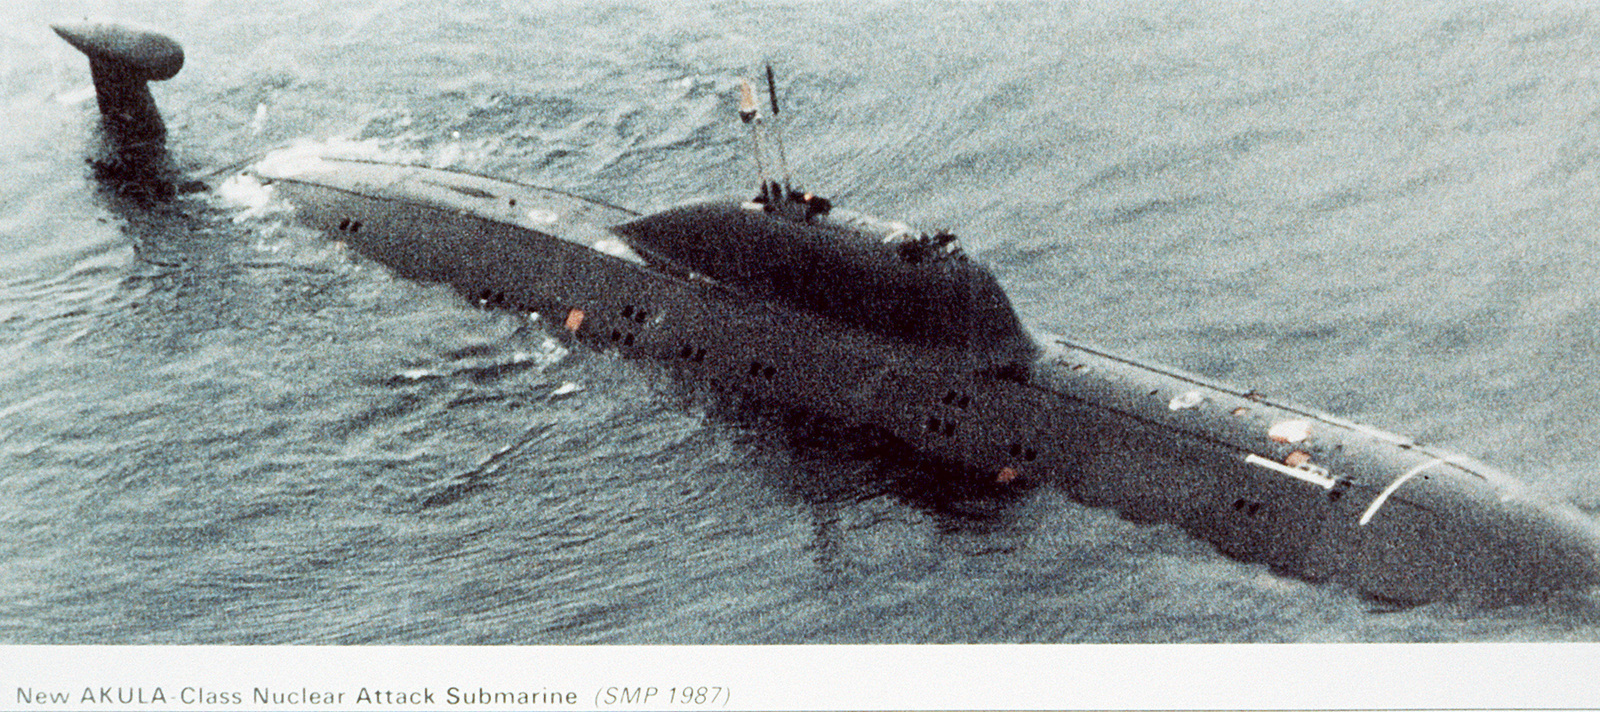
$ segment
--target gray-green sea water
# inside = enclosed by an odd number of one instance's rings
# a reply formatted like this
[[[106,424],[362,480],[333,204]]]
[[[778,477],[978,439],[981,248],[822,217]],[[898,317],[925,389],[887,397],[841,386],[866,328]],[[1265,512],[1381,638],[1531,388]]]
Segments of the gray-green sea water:
[[[381,158],[470,170],[567,190],[641,210],[747,192],[753,173],[734,111],[736,81],[773,61],[785,98],[787,156],[801,183],[842,205],[960,234],[969,252],[993,266],[1028,325],[1259,389],[1478,456],[1591,513],[1600,511],[1600,281],[1600,15],[1576,3],[1380,2],[766,3],[379,2],[357,9],[329,3],[20,0],[0,10],[0,643],[222,643],[1270,642],[1600,639],[1600,605],[1588,594],[1490,611],[1449,604],[1390,611],[1336,585],[1312,585],[1229,559],[1173,527],[1132,524],[1043,484],[1003,496],[941,485],[922,463],[865,459],[788,433],[778,416],[730,414],[647,364],[567,348],[518,316],[473,310],[446,289],[406,282],[320,238],[246,216],[206,193],[151,207],[96,184],[84,162],[97,128],[86,63],[46,23],[87,13],[162,26],[186,45],[187,68],[156,87],[179,163],[202,173],[297,139],[335,143]]]

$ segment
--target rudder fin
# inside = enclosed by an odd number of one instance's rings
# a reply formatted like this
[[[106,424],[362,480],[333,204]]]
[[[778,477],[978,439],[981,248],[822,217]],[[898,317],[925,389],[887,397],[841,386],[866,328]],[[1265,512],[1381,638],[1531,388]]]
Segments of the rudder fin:
[[[55,23],[50,26],[59,36],[88,57],[109,155],[92,162],[102,177],[116,181],[163,182],[170,170],[165,149],[166,128],[147,83],[169,79],[180,71],[184,63],[184,52],[179,43],[157,30],[137,24],[104,20],[82,19]]]

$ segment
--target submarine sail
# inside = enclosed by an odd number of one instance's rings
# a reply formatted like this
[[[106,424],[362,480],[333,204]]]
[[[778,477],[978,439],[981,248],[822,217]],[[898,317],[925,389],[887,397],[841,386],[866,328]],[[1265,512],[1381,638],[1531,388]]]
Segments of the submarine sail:
[[[967,364],[982,368],[1023,364],[1037,356],[1037,347],[1018,319],[1006,294],[988,269],[965,258],[948,234],[913,234],[902,225],[884,223],[842,211],[792,218],[762,202],[721,201],[695,204],[652,214],[611,228],[649,262],[707,277],[751,298],[774,301],[917,346],[962,351]]]

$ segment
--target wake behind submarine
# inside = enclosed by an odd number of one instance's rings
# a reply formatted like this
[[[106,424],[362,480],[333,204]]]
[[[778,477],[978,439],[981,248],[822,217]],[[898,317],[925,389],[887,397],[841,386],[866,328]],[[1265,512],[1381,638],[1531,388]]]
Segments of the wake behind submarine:
[[[1497,605],[1600,584],[1600,529],[1570,505],[1540,500],[1520,482],[1480,462],[1400,436],[1257,393],[1026,329],[990,270],[963,254],[953,234],[927,234],[840,208],[791,186],[776,119],[779,107],[768,68],[769,111],[763,116],[747,83],[739,103],[760,178],[755,198],[694,203],[649,215],[553,190],[463,172],[284,151],[268,155],[231,179],[258,184],[293,206],[298,221],[327,233],[405,278],[448,284],[476,305],[533,314],[585,346],[655,361],[684,380],[883,432],[919,451],[1001,484],[1034,479],[1058,484],[1083,505],[1112,508],[1133,521],[1176,524],[1231,556],[1306,580],[1340,582],[1378,600],[1409,605],[1454,598]],[[166,161],[150,149],[166,135],[145,82],[173,76],[183,60],[178,44],[151,29],[87,20],[52,27],[90,58],[107,140],[124,146],[126,161]]]

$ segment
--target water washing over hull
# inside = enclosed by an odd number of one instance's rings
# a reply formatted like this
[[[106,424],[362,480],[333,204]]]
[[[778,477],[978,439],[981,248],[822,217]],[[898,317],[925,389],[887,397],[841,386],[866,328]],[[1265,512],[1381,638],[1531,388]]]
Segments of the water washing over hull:
[[[886,432],[916,449],[1003,484],[1031,479],[1058,483],[1084,504],[1113,508],[1135,521],[1175,523],[1233,556],[1306,579],[1339,581],[1383,600],[1412,603],[1452,598],[1511,601],[1600,583],[1600,538],[1593,523],[1568,505],[1538,500],[1514,479],[1464,457],[1255,393],[1025,329],[989,271],[961,254],[953,239],[849,213],[762,174],[756,200],[698,203],[647,216],[562,192],[459,172],[291,152],[267,157],[224,188],[292,205],[296,218],[410,279],[447,283],[477,305],[533,313],[585,345],[663,364],[682,378]],[[759,121],[751,123],[759,152],[763,136]]]
[[[1492,601],[1521,600],[1547,591],[1591,585],[1600,579],[1600,541],[1591,522],[1569,506],[1536,500],[1519,482],[1484,464],[1360,424],[1065,340],[1039,336],[1037,352],[1009,369],[961,350],[842,324],[841,320],[759,299],[705,276],[652,266],[610,229],[638,220],[633,212],[549,190],[449,171],[319,158],[309,163],[266,163],[253,173],[296,207],[298,218],[408,277],[449,283],[478,304],[535,313],[584,344],[666,364],[681,376],[860,425],[880,427],[919,450],[1003,481],[1034,478],[1063,483],[1077,501],[1118,510],[1136,521],[1176,523],[1231,555],[1311,580],[1338,580],[1380,599],[1413,603],[1465,596]],[[784,220],[751,210],[759,219]]]

